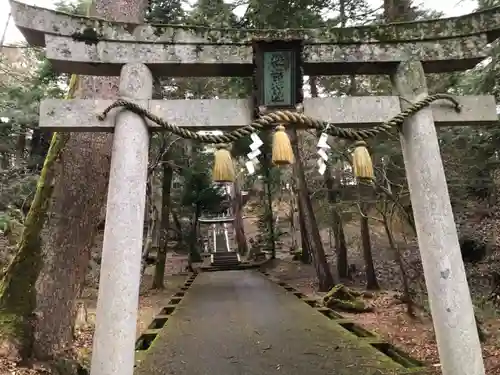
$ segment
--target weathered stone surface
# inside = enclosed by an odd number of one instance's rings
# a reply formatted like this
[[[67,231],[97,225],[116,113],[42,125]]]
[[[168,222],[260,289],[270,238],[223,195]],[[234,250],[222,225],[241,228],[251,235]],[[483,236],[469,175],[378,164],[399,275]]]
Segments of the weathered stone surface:
[[[195,130],[243,127],[251,123],[252,110],[250,99],[213,99],[211,100],[154,100],[142,102],[155,114],[173,124]],[[305,98],[304,103],[305,114],[345,127],[367,127],[382,123],[401,112],[399,98],[395,96],[364,96],[362,97],[327,98]],[[59,131],[63,130],[78,131],[112,131],[114,126],[114,111],[102,122],[96,118],[113,100],[68,100],[46,99],[41,101],[40,112],[40,127]],[[446,102],[436,102],[431,105],[436,125],[441,126],[464,125],[485,125],[498,123],[494,96],[467,96],[458,98],[463,107],[459,114]],[[151,123],[148,125],[160,130],[156,124]]]
[[[250,46],[227,45],[183,45],[123,42],[104,41],[93,44],[87,44],[83,42],[76,42],[70,37],[46,35],[46,55],[57,71],[93,75],[119,75],[121,67],[126,63],[146,63],[154,73],[172,76],[228,76],[237,75],[250,76],[252,72],[252,50]]]
[[[51,60],[55,69],[61,72],[96,75],[118,75],[123,64],[127,62],[146,63],[156,75],[181,76],[250,76],[253,70],[252,59],[252,47],[248,45],[227,45],[219,44],[207,45],[183,44],[177,45],[169,44],[105,41],[90,44],[83,42],[76,42],[70,37],[46,35],[47,58]],[[427,72],[438,72],[464,70],[469,69],[488,56],[487,37],[483,34],[470,37],[436,41],[412,42],[408,43],[340,45],[334,44],[306,45],[304,49],[304,75],[378,74],[389,74],[396,63],[410,59],[423,61]]]
[[[116,119],[116,126],[113,138],[113,149],[107,198],[106,215],[96,316],[96,327],[94,336],[91,366],[91,375],[132,375],[134,364],[134,345],[136,334],[137,311],[140,281],[141,257],[143,238],[143,227],[145,211],[148,162],[149,134],[142,118],[131,112],[121,112]],[[122,70],[119,89],[120,96],[136,100],[139,104],[152,97],[153,78],[148,68],[142,64],[126,64]]]
[[[433,113],[428,109],[424,109],[403,124],[400,137],[418,241],[440,359],[442,375],[484,375],[485,373],[473,306],[462,259],[455,221],[448,191],[446,178],[440,154],[439,142],[433,122]],[[424,72],[420,63],[413,61],[400,64],[392,78],[394,91],[404,98],[416,101],[428,96]],[[401,106],[406,109],[409,105],[407,101],[401,99]]]
[[[348,127],[366,127],[381,124],[402,111],[398,97],[394,96],[365,96],[367,97],[319,98],[304,99],[304,111],[307,115],[327,121],[339,126]],[[456,112],[448,102],[438,101],[431,104],[434,121],[437,126],[465,126],[494,124],[498,123],[495,100],[493,96],[465,96],[457,98],[463,107],[460,113]]]
[[[273,30],[217,29],[193,26],[145,25],[111,22],[95,18],[91,19],[66,14],[28,5],[11,0],[12,14],[16,24],[24,33],[30,44],[44,45],[43,33],[78,37],[82,37],[86,28],[95,29],[95,36],[101,40],[117,40],[128,41],[132,40],[162,43],[216,43],[231,44],[235,42],[242,43],[249,43],[254,39],[271,38],[275,39],[302,38],[309,44],[318,43],[363,43],[386,42],[417,41],[459,37],[487,33],[490,39],[496,38],[500,29],[500,6],[467,15],[450,18],[416,22],[412,22],[344,28],[293,29]]]
[[[54,64],[55,69],[61,72],[96,75],[118,75],[122,65],[126,62],[146,63],[155,75],[167,74],[171,76],[248,76],[252,74],[252,39],[286,39],[291,37],[304,39],[304,74],[309,75],[374,74],[389,74],[397,62],[409,60],[420,60],[428,73],[469,70],[488,55],[487,43],[496,37],[500,27],[500,8],[451,19],[346,28],[332,28],[293,30],[258,30],[214,29],[195,27],[160,25],[142,25],[105,21],[100,19],[75,16],[31,6],[12,1],[12,14],[17,25],[31,44],[47,46],[47,56]]]
[[[143,101],[141,105],[147,108],[157,115],[171,123],[179,126],[191,128],[196,130],[240,127],[251,123],[251,102],[246,99],[213,99],[208,100],[159,100]],[[104,121],[100,121],[96,118],[105,108],[114,102],[113,100],[69,100],[45,99],[41,101],[39,126],[43,128],[76,131],[87,131],[91,130],[113,132],[115,115],[120,109],[113,110]],[[149,126],[161,130],[158,125],[148,122]]]

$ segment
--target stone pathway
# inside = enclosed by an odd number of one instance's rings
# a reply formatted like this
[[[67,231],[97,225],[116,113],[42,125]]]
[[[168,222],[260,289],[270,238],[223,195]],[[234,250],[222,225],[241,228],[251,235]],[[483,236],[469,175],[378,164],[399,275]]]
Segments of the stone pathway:
[[[295,297],[254,270],[200,273],[184,298],[136,368],[135,375],[210,375],[214,374],[233,375],[262,375],[275,374],[298,375],[377,375],[398,373],[403,368]]]

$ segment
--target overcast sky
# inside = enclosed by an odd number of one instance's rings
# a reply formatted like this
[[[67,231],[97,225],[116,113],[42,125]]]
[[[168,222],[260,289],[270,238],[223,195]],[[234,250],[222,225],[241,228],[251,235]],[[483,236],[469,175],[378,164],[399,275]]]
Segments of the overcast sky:
[[[420,0],[425,7],[441,11],[448,16],[456,16],[469,13],[473,11],[476,5],[476,1],[472,0],[442,0],[438,1],[434,0]],[[21,34],[16,28],[11,20],[8,28],[5,41],[5,44],[10,44],[24,40]],[[0,0],[0,9],[4,9],[4,11],[0,12],[0,35],[3,31],[8,18],[8,10],[10,9],[9,0]],[[21,0],[22,2],[46,8],[53,8],[55,0]],[[368,0],[375,6],[380,6],[381,0]]]

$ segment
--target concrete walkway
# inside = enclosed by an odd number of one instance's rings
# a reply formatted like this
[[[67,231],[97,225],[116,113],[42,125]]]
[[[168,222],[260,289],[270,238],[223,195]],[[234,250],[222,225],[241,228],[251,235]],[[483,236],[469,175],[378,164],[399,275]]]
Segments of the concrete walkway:
[[[200,273],[184,298],[146,354],[143,361],[136,367],[135,375],[264,375],[273,374],[296,375],[371,375],[394,374],[403,368],[292,295],[254,270]]]

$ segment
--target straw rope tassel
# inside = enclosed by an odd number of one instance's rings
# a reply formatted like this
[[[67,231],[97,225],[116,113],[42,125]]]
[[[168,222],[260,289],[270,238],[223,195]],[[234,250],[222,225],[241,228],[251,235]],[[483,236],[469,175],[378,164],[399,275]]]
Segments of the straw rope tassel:
[[[362,179],[373,179],[374,176],[372,160],[367,148],[367,145],[365,141],[357,141],[354,145],[354,150],[352,154],[352,159],[354,174],[357,178]]]
[[[223,144],[218,146],[217,145],[217,150],[214,154],[214,165],[212,175],[214,182],[235,182],[235,173],[234,164],[229,150],[227,145]]]
[[[278,125],[275,130],[273,138],[272,153],[272,160],[273,164],[278,165],[288,165],[294,163],[294,156],[293,151],[290,140],[287,134],[283,125]]]

